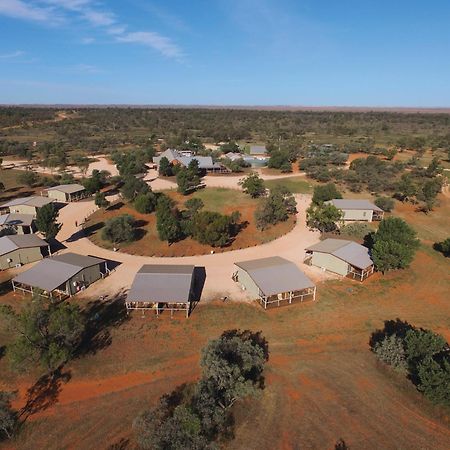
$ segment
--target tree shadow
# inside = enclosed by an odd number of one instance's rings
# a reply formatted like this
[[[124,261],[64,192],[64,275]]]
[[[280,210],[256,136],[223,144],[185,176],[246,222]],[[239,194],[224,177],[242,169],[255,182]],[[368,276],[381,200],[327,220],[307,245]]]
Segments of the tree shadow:
[[[11,280],[10,278],[0,283],[0,296],[6,295],[7,294],[12,291],[12,285]]]
[[[1,347],[0,345],[0,360],[5,356],[6,352],[6,346],[2,345]]]
[[[142,228],[135,228],[134,233],[134,240],[137,241],[141,240],[147,233],[147,230],[146,230]]]
[[[48,244],[50,245],[50,249],[52,254],[59,251],[67,248],[66,246],[59,241],[54,238],[50,238],[52,239],[47,239]]]
[[[33,386],[28,389],[27,394],[27,400],[25,406],[19,411],[19,417],[23,423],[32,415],[45,410],[57,403],[60,392],[63,384],[65,384],[70,381],[71,377],[70,371],[62,372],[62,366],[53,372],[42,376],[38,380]]]
[[[336,442],[334,449],[337,450],[349,450],[350,448],[345,441],[341,438]]]
[[[104,222],[98,222],[94,224],[83,228],[71,235],[66,241],[67,242],[74,242],[85,237],[91,236],[92,234],[100,229],[104,227]]]
[[[124,203],[121,201],[118,202],[113,204],[108,207],[108,211],[113,211],[118,210],[124,206]]]
[[[415,328],[407,322],[398,318],[394,320],[386,320],[384,323],[384,328],[376,330],[372,333],[369,341],[369,345],[372,349],[379,343],[389,336],[396,335],[401,338],[405,338],[407,332]]]
[[[94,354],[110,345],[112,341],[110,329],[115,328],[120,326],[129,319],[125,306],[124,300],[125,296],[124,292],[121,292],[109,299],[100,299],[89,302],[83,312],[86,322],[86,328],[81,342],[78,348],[75,356],[80,357],[89,354]]]

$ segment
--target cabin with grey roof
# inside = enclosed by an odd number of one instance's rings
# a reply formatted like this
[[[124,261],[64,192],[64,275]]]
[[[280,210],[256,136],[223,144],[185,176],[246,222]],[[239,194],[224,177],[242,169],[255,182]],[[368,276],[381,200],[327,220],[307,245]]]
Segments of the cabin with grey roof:
[[[8,213],[6,214],[0,215],[0,230],[12,229],[18,234],[30,234],[36,232],[35,219],[33,214]]]
[[[374,271],[374,265],[368,248],[364,246],[348,240],[334,239],[326,239],[306,249],[306,256],[304,262],[309,265],[317,266],[323,270],[363,281],[371,275]]]
[[[37,292],[45,297],[64,296],[71,296],[85,289],[91,284],[109,274],[108,264],[106,260],[100,258],[72,253],[64,253],[43,260],[30,269],[16,276],[12,281],[14,291],[18,290],[23,292],[27,292],[32,294]]]
[[[50,254],[50,248],[47,242],[33,234],[22,234],[18,235],[8,235],[0,238],[0,269],[5,270],[11,268],[18,267],[22,265],[34,262],[42,259]]]
[[[86,190],[83,185],[77,184],[64,184],[62,185],[54,186],[46,189],[47,194],[48,198],[53,199],[60,202],[69,202],[81,200],[87,196]]]
[[[324,203],[331,204],[343,212],[343,221],[364,221],[371,222],[376,220],[378,221],[383,219],[384,214],[383,210],[368,200],[364,199],[333,199]]]
[[[165,310],[170,311],[171,317],[175,311],[184,311],[188,318],[192,307],[194,291],[194,275],[195,267],[191,265],[148,265],[143,265],[136,275],[127,296],[126,303],[127,311],[132,310],[141,310],[143,314],[147,311],[153,311],[157,316]]]
[[[315,284],[292,262],[278,256],[273,257],[263,258],[235,263],[236,269],[232,276],[233,280],[239,284],[243,290],[247,291],[250,296],[260,302],[265,309],[271,305],[275,305],[279,306],[283,302],[291,304],[293,300],[300,300],[302,303],[306,297],[315,300],[316,288]]]
[[[29,197],[24,197],[11,200],[1,205],[0,206],[0,211],[7,211],[10,213],[26,214],[30,214],[36,217],[38,210],[45,205],[56,201],[47,197],[41,196],[31,196]]]

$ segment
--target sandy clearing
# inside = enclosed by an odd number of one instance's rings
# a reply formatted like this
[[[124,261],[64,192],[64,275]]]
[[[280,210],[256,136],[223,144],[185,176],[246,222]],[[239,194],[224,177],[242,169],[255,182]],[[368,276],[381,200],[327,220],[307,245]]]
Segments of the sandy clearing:
[[[14,169],[21,170],[26,170],[31,169],[38,173],[55,175],[59,173],[59,169],[52,169],[41,166],[23,159],[4,159],[1,166],[7,166],[14,165]],[[94,157],[99,160],[90,163],[86,172],[86,176],[92,175],[92,171],[96,169],[99,170],[107,170],[113,177],[119,174],[116,166],[107,159],[105,155],[99,155]],[[81,176],[83,175],[77,166],[68,166],[64,171],[71,173],[75,176]]]

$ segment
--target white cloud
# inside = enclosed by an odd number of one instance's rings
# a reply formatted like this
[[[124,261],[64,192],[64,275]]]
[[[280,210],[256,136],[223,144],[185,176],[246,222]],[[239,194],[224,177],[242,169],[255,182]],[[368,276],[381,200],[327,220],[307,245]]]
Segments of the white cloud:
[[[47,8],[41,7],[19,0],[0,0],[0,14],[10,17],[20,19],[42,22],[53,23],[61,21],[61,17],[54,12],[52,8]]]
[[[5,54],[0,54],[0,59],[11,59],[19,57],[24,55],[26,53],[24,52],[19,50],[14,52]]]
[[[81,39],[81,43],[87,45],[92,43],[95,42],[95,39],[91,37],[85,37]]]
[[[131,32],[117,37],[117,42],[134,43],[141,44],[150,47],[155,50],[156,50],[165,56],[171,58],[180,59],[183,55],[181,49],[170,39],[155,32],[142,31],[138,32]]]

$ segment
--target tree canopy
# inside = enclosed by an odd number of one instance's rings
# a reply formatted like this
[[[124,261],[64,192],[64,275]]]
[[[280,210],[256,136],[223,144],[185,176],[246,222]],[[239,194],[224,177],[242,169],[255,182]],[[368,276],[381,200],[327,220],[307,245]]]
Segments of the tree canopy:
[[[38,230],[44,234],[46,239],[54,239],[60,230],[62,225],[57,222],[59,212],[52,202],[43,206],[37,210],[36,219],[36,226]]]
[[[256,172],[254,172],[249,174],[243,179],[238,182],[242,187],[244,192],[254,198],[260,197],[264,195],[266,191],[264,181]]]

